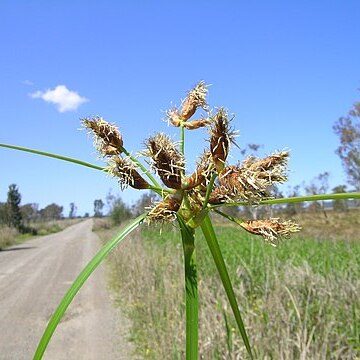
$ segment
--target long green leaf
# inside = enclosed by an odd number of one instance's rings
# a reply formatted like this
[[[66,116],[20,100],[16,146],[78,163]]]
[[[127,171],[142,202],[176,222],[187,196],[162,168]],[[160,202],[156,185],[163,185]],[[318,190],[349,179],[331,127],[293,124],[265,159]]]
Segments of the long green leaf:
[[[146,214],[143,214],[135,219],[107,243],[105,245],[92,259],[81,272],[66,293],[52,316],[42,337],[39,343],[34,356],[33,360],[39,360],[41,359],[55,330],[66,310],[79,290],[92,273],[113,248],[137,227],[145,218]]]
[[[326,200],[333,200],[356,199],[360,199],[360,192],[352,192],[348,193],[326,194],[309,195],[293,197],[264,200],[259,203],[259,205],[274,204],[294,203],[299,202],[319,201]],[[244,202],[239,202],[235,203],[226,203],[214,205],[210,206],[211,209],[216,208],[222,206],[250,206],[251,204]]]
[[[360,198],[360,192],[352,192],[350,193],[344,193],[328,194],[324,194],[310,195],[294,197],[286,198],[281,198],[266,200],[262,201],[261,204],[280,204],[285,203],[306,202],[311,201],[332,200],[355,199]]]
[[[195,230],[187,225],[180,215],[178,215],[178,220],[182,238],[184,256],[185,272],[185,283],[186,315],[186,360],[198,360],[198,292],[197,269],[195,247]]]
[[[60,155],[51,153],[28,148],[5,144],[0,143],[0,147],[8,148],[22,151],[36,154],[49,157],[54,158],[84,166],[98,170],[106,171],[106,168],[95,165],[85,162],[84,161]]]
[[[204,220],[201,226],[204,235],[215,263],[233,312],[237,323],[237,325],[250,358],[253,359],[252,351],[251,348],[246,331],[239,309],[235,294],[227,270],[220,248],[218,242],[210,217],[207,215]]]

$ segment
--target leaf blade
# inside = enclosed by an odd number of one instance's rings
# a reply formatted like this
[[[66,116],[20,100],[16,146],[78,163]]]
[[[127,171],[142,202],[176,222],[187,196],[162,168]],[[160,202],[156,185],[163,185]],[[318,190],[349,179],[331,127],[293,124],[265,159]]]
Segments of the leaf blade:
[[[0,147],[2,147],[17,150],[31,153],[44,156],[53,158],[73,163],[87,167],[92,168],[96,170],[106,171],[106,168],[91,164],[81,160],[56,154],[51,153],[34,149],[27,148],[18,146],[0,143]]]
[[[243,321],[241,316],[236,298],[231,282],[218,242],[217,238],[210,219],[208,214],[204,219],[204,220],[201,226],[204,235],[218,271],[235,318],[237,324],[245,346],[249,355],[252,360],[253,358],[252,352],[251,348]]]

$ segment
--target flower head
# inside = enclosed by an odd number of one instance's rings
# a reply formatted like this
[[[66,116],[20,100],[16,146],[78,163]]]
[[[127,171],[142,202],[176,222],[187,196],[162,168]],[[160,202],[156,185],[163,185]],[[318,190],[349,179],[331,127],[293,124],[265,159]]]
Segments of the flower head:
[[[167,196],[164,200],[157,203],[151,208],[148,214],[147,219],[149,223],[157,222],[161,222],[161,223],[174,221],[176,218],[176,214],[180,207],[181,203],[178,198],[171,196]]]
[[[286,179],[286,167],[288,156],[288,152],[284,152],[275,153],[263,159],[259,159],[254,157],[248,157],[241,165],[235,166],[229,166],[225,167],[219,177],[219,184],[212,193],[209,202],[215,204],[227,202],[239,202],[244,201],[253,204],[259,203],[261,200],[270,197],[269,188],[276,182],[284,182]]]
[[[213,161],[219,174],[224,168],[227,157],[229,153],[230,145],[231,142],[235,142],[234,141],[235,132],[230,128],[230,121],[233,119],[229,119],[227,113],[224,108],[220,108],[216,113],[211,119],[210,136],[210,149]]]
[[[198,162],[197,167],[193,174],[187,178],[184,183],[184,189],[192,189],[200,185],[200,190],[206,191],[206,187],[210,180],[211,176],[215,170],[212,162],[211,155],[210,151],[205,151]]]
[[[142,177],[136,169],[134,163],[125,158],[113,157],[109,163],[109,172],[113,177],[117,177],[121,187],[123,189],[129,186],[136,189],[146,189],[150,188],[150,184]]]
[[[168,136],[162,133],[160,133],[150,138],[146,141],[147,153],[146,153],[152,160],[153,166],[156,171],[165,185],[173,189],[181,189],[181,174],[184,168],[184,158],[175,145]]]
[[[200,107],[206,109],[207,105],[206,104],[206,98],[208,91],[208,86],[205,85],[204,81],[200,81],[189,93],[183,102],[181,112],[181,119],[185,122],[193,116],[197,108]]]
[[[175,108],[173,108],[167,111],[166,110],[166,114],[169,124],[170,122],[173,126],[178,127],[180,126],[182,120],[180,115],[177,109]]]
[[[300,231],[301,227],[291,221],[279,222],[279,218],[273,218],[265,220],[253,220],[244,222],[239,225],[245,229],[245,230],[251,233],[256,235],[260,235],[264,237],[265,241],[269,242],[271,245],[276,246],[278,239],[282,237],[288,238],[291,234]]]
[[[97,149],[101,155],[105,156],[109,156],[118,155],[122,153],[123,141],[122,136],[117,127],[107,122],[101,117],[96,117],[92,118],[86,118],[82,119],[82,123],[85,128],[89,129],[89,132],[94,135],[94,142]]]

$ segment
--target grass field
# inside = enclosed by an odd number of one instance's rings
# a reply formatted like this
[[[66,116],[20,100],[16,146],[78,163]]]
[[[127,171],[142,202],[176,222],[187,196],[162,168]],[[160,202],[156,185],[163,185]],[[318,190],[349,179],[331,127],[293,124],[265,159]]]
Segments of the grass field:
[[[337,236],[330,240],[317,240],[307,235],[283,241],[277,249],[264,243],[261,238],[250,236],[236,227],[227,227],[219,225],[216,231],[237,296],[247,330],[258,359],[355,359],[360,357],[360,238],[343,240]],[[112,272],[112,283],[117,301],[132,321],[132,337],[140,354],[148,359],[184,359],[184,315],[183,278],[181,241],[175,227],[164,227],[161,234],[158,228],[145,226],[112,253],[110,261]],[[214,265],[204,239],[199,233],[197,242],[199,273],[200,312],[200,353],[202,359],[246,359],[246,353]],[[102,230],[101,236],[108,239],[113,230]]]

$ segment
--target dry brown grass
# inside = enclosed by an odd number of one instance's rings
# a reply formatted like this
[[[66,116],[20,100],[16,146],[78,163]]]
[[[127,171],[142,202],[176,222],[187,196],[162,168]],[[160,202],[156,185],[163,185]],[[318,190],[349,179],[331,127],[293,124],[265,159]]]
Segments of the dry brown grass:
[[[5,226],[1,226],[0,229],[0,250],[16,242],[16,239],[18,235],[18,231],[16,229]]]
[[[306,237],[310,236],[317,239],[330,240],[336,239],[347,240],[360,240],[360,209],[352,209],[345,212],[338,212],[331,210],[326,210],[326,215],[322,212],[304,212],[293,217],[302,227],[302,235]]]

